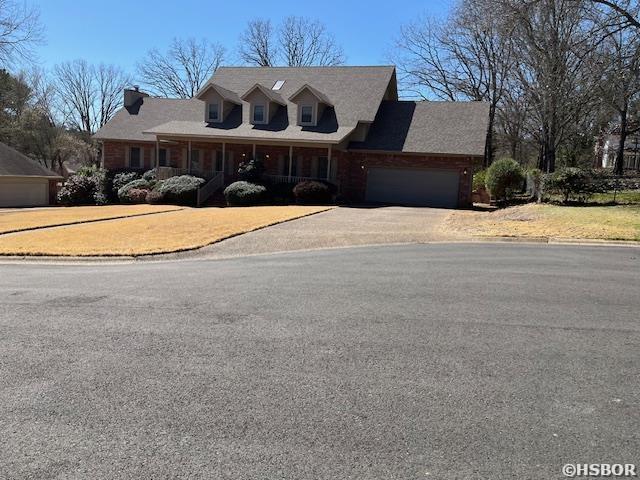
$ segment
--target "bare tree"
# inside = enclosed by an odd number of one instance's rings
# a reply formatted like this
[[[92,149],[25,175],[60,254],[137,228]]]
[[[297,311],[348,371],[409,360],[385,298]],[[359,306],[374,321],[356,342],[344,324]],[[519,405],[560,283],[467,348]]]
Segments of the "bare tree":
[[[609,10],[620,18],[620,24],[624,26],[640,29],[640,3],[636,0],[592,0],[593,3]]]
[[[586,27],[582,2],[571,0],[540,0],[524,3],[519,0],[502,0],[501,7],[508,15],[514,26],[512,36],[517,54],[515,65],[516,78],[530,108],[531,134],[537,138],[541,146],[539,166],[542,171],[555,171],[557,150],[565,142],[570,139],[572,134],[583,135],[580,131],[600,100],[596,92],[602,78],[595,53],[593,31]]]
[[[330,66],[343,64],[345,60],[344,52],[341,47],[336,44],[333,36],[328,33],[325,26],[317,20],[312,20],[302,17],[291,16],[284,19],[279,32],[279,41],[284,63],[288,66]]]
[[[147,55],[137,66],[138,75],[142,84],[152,93],[166,97],[191,98],[201,89],[219,66],[224,62],[225,50],[221,45],[202,40],[198,41],[192,38],[186,39],[174,39],[166,53],[162,53],[156,49],[150,50]]]
[[[310,66],[327,66],[344,64],[345,58],[344,52],[321,22],[303,17],[290,16],[284,19],[276,31],[269,20],[257,19],[250,21],[240,39],[239,55],[242,61],[249,65],[268,67],[282,65],[293,67]]]
[[[618,117],[619,141],[614,166],[614,173],[623,174],[625,144],[628,134],[634,133],[636,127],[630,128],[629,122],[630,110],[635,101],[640,97],[640,40],[635,30],[623,30],[610,35],[603,44],[603,56],[608,62],[605,78],[601,85],[602,97],[615,112]]]
[[[60,106],[60,110],[64,117],[64,123],[82,132],[93,133],[111,119],[116,112],[123,89],[132,83],[130,77],[117,67],[109,65],[102,65],[94,66],[82,59],[56,65],[54,69],[55,83],[55,89]]]
[[[38,10],[28,6],[24,3],[13,0],[0,0],[0,67],[7,67],[19,61],[29,61],[33,60],[33,47],[42,42],[43,30],[40,21]]]
[[[407,89],[425,99],[432,96],[449,101],[464,100],[487,101],[490,108],[485,157],[485,165],[491,164],[494,152],[493,135],[497,109],[504,92],[505,84],[512,65],[512,47],[504,19],[491,2],[484,0],[464,0],[445,24],[437,23],[429,19],[404,26],[397,44],[400,52],[398,63],[402,82]]]
[[[277,63],[278,52],[276,43],[274,40],[274,30],[269,20],[259,19],[253,19],[248,23],[246,28],[240,38],[240,45],[239,52],[241,60],[246,64],[255,66],[268,67],[275,66]]]

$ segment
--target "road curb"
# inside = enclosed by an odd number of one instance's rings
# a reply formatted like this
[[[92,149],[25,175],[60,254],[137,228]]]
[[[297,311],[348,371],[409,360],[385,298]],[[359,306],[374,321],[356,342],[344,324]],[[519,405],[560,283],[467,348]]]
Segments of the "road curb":
[[[415,245],[497,244],[511,244],[561,246],[608,247],[621,247],[640,248],[640,242],[630,241],[616,241],[544,238],[536,237],[529,238],[507,237],[477,237],[468,239],[448,240],[441,240],[422,242],[404,242],[352,245],[266,252],[224,256],[206,255],[198,256],[199,249],[173,253],[153,254],[148,254],[140,256],[96,256],[92,257],[84,256],[80,257],[64,256],[0,256],[0,264],[35,264],[62,265],[66,264],[107,265],[111,264],[116,265],[138,263],[152,263],[186,261],[202,261],[238,259],[250,257],[310,252],[377,247],[393,247]],[[182,253],[192,253],[188,256],[178,256]]]

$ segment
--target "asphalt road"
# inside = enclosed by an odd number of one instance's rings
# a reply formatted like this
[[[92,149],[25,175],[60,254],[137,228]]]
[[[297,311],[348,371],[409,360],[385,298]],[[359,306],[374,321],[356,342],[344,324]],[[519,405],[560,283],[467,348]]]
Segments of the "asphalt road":
[[[113,265],[0,265],[0,478],[110,479],[115,478],[333,479],[563,478],[559,471],[564,463],[640,463],[640,250],[631,248],[462,244],[372,247],[219,260]]]

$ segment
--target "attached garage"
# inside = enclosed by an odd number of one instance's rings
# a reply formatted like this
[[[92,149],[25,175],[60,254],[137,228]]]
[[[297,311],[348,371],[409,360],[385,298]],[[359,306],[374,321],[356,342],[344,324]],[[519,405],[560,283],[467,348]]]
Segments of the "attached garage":
[[[45,206],[50,205],[56,194],[56,184],[62,178],[28,157],[0,142],[0,207],[22,207]]]
[[[14,207],[41,206],[49,204],[49,183],[47,179],[33,178],[6,178],[0,178],[0,207]]]
[[[378,168],[369,168],[367,175],[367,181],[365,198],[367,202],[393,204],[455,208],[458,204],[459,174],[458,170],[446,169]]]

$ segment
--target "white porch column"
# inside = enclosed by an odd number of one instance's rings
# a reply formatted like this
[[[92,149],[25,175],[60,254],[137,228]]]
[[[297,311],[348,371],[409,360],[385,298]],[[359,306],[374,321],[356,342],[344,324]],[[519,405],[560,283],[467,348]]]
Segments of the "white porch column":
[[[192,147],[192,143],[190,139],[188,142],[188,173],[191,173],[191,169]]]
[[[253,144],[253,151],[252,153],[254,161],[256,158],[256,144]]]
[[[288,172],[288,181],[291,182],[292,170],[293,147],[292,145],[291,145],[289,148],[289,153]]]
[[[332,147],[330,144],[328,148],[327,167],[327,180],[330,180],[331,176],[331,163],[332,157],[331,159],[332,153]]]
[[[226,157],[226,143],[224,142],[222,142],[222,173],[224,174],[225,169]]]

